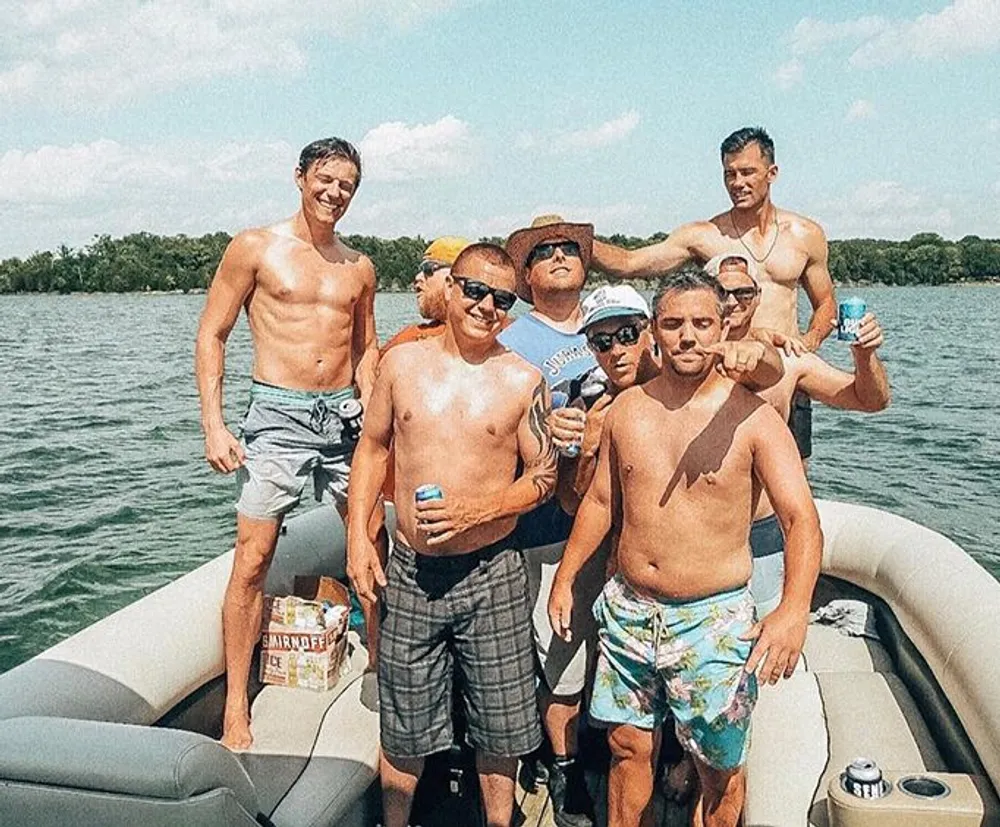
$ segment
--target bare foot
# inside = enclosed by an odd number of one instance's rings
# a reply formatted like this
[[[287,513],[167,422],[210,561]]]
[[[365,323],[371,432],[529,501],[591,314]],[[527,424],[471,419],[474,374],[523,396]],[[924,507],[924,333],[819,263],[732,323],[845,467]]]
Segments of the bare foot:
[[[229,749],[235,751],[249,749],[253,742],[253,738],[250,727],[250,719],[248,714],[236,711],[231,714],[227,711],[224,717],[223,734],[220,742]]]
[[[682,805],[690,799],[695,789],[697,782],[697,772],[692,758],[689,753],[685,753],[683,757],[676,763],[667,768],[663,776],[662,789],[665,798]]]

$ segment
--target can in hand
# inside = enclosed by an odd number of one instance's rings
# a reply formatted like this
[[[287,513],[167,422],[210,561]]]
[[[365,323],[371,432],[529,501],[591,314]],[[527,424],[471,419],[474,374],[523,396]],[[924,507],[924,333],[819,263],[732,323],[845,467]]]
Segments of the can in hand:
[[[554,389],[551,393],[551,403],[553,411],[558,408],[566,407],[569,402],[569,394],[564,391]],[[580,445],[576,443],[572,443],[564,447],[560,447],[558,451],[560,455],[570,458],[578,457],[580,450]]]
[[[363,408],[359,399],[351,398],[340,402],[337,407],[337,414],[341,421],[343,437],[348,441],[355,442],[360,438],[363,424]]]
[[[861,299],[854,296],[843,301],[839,305],[837,338],[842,341],[855,342],[858,338],[858,332],[862,319],[866,312],[866,303]]]

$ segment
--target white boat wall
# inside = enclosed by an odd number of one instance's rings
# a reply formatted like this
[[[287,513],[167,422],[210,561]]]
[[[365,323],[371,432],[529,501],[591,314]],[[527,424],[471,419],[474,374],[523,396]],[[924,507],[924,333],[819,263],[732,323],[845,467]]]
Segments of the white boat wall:
[[[367,655],[353,631],[350,668],[330,692],[257,685],[251,669],[255,742],[251,751],[234,755],[218,743],[224,688],[220,607],[233,556],[230,552],[81,631],[0,677],[0,824],[124,826],[273,824],[283,827],[372,825],[377,817],[378,720],[359,703],[360,679]],[[1000,584],[951,541],[910,521],[870,508],[820,500],[825,541],[823,571],[813,608],[844,598],[862,602],[869,619],[862,636],[851,636],[830,625],[811,623],[801,666],[790,679],[761,690],[748,761],[747,826],[1000,825],[1000,647],[995,630],[1000,614]],[[344,576],[344,530],[331,508],[320,508],[287,521],[266,587],[270,593],[289,593],[294,574]],[[845,765],[860,754],[877,761],[890,785],[882,799],[859,798],[844,791],[839,778]]]

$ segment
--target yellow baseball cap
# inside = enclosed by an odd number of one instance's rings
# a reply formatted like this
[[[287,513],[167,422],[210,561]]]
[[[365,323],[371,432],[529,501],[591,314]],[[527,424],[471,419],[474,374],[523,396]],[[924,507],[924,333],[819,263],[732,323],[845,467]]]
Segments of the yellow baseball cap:
[[[424,259],[431,260],[451,266],[462,251],[473,242],[461,237],[444,236],[435,240],[428,246],[423,255]]]

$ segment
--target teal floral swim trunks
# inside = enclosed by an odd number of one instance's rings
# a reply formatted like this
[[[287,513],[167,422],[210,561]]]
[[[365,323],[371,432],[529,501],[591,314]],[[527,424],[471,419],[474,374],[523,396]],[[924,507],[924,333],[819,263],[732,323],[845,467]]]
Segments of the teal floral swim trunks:
[[[619,573],[605,587],[592,610],[599,625],[598,663],[589,713],[594,720],[609,724],[626,724],[649,730],[657,729],[671,712],[680,744],[706,764],[720,770],[734,770],[744,763],[748,747],[751,713],[757,698],[757,679],[744,670],[753,642],[739,639],[755,625],[754,600],[746,587],[697,600],[681,602],[650,598],[635,591]]]

